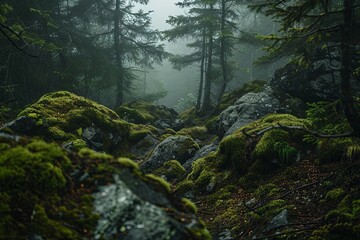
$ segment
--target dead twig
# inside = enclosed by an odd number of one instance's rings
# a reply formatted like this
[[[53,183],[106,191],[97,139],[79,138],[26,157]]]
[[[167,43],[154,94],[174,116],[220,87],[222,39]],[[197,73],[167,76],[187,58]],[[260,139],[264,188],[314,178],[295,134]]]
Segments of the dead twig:
[[[33,58],[39,58],[39,56],[36,56],[31,54],[24,50],[28,47],[28,44],[23,38],[20,33],[15,32],[12,28],[2,23],[0,23],[0,31],[15,48],[26,55]],[[8,31],[11,34],[15,35],[15,36],[23,45],[24,46],[19,46],[12,38],[6,31]],[[7,30],[5,31],[3,30]]]
[[[250,210],[249,212],[253,212],[257,214],[258,214],[260,213],[255,210],[259,208],[260,207],[256,207],[256,203],[255,206],[254,204],[255,208],[247,205],[244,199],[243,200],[243,204],[246,208]]]
[[[315,229],[315,227],[307,227],[307,228],[291,230],[291,231],[282,232],[269,235],[261,236],[262,237],[257,237],[251,238],[254,240],[270,239],[275,237],[278,236],[282,235],[295,233],[299,232],[308,231]]]
[[[323,138],[341,138],[354,136],[354,132],[353,131],[345,133],[339,134],[330,134],[330,135],[318,133],[319,132],[314,131],[302,126],[289,126],[281,125],[279,122],[277,125],[271,126],[263,129],[256,133],[250,134],[245,132],[245,129],[242,130],[243,134],[249,137],[256,137],[260,136],[269,131],[274,129],[293,130],[301,131],[312,135],[316,137]]]

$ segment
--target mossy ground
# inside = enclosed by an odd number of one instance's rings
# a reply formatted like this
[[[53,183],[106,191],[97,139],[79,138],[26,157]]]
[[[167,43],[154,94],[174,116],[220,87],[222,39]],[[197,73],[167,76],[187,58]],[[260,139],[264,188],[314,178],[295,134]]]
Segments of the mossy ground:
[[[158,106],[148,102],[142,101],[135,101],[133,102],[127,103],[119,107],[115,110],[119,115],[121,117],[127,121],[132,123],[141,124],[154,124],[157,120],[162,119],[167,119],[172,120],[177,113],[170,110],[161,106]]]
[[[101,130],[105,133],[119,135],[122,139],[126,139],[129,133],[129,124],[120,118],[115,112],[104,106],[90,100],[65,91],[61,91],[59,92],[49,93],[40,98],[37,102],[31,105],[21,112],[18,116],[27,116],[35,119],[38,127],[30,134],[44,137],[44,139],[51,141],[64,142],[81,138],[82,133],[85,128],[93,126]],[[109,145],[106,149],[106,141],[104,150],[109,150]]]
[[[234,239],[248,239],[268,236],[272,239],[355,239],[359,238],[360,229],[359,208],[359,188],[357,183],[360,179],[359,142],[356,138],[338,139],[317,139],[300,131],[286,131],[282,129],[275,129],[256,137],[249,136],[274,125],[297,126],[318,130],[325,133],[337,133],[348,129],[342,117],[335,122],[326,124],[324,120],[314,121],[313,116],[306,119],[300,119],[288,114],[272,114],[249,124],[223,139],[217,152],[212,153],[195,161],[192,166],[192,170],[185,179],[175,185],[175,194],[188,197],[197,204],[199,214],[204,220],[214,236],[226,229],[230,230]],[[266,229],[272,219],[286,208],[290,225],[278,227],[274,229]],[[214,186],[213,191],[207,191],[212,182]],[[316,113],[317,120],[325,113]],[[335,131],[331,132],[334,127]]]
[[[92,193],[96,191],[99,186],[103,186],[113,182],[113,174],[120,174],[125,169],[129,169],[131,173],[153,188],[168,195],[170,190],[170,185],[162,179],[152,175],[146,176],[141,173],[136,163],[126,158],[115,159],[110,155],[85,148],[80,149],[78,153],[67,152],[54,143],[50,144],[40,140],[31,140],[22,138],[17,142],[0,137],[1,154],[0,159],[0,179],[1,183],[0,196],[0,209],[1,213],[0,226],[0,238],[9,239],[28,239],[34,236],[40,236],[46,239],[92,239],[99,216],[94,214]],[[170,210],[176,219],[174,213],[181,211],[190,213],[194,211],[189,202],[184,203],[178,199],[177,209]],[[196,239],[197,234],[203,235],[207,230],[203,227],[189,228],[189,234]],[[182,214],[183,221],[191,221],[185,219],[190,215]]]

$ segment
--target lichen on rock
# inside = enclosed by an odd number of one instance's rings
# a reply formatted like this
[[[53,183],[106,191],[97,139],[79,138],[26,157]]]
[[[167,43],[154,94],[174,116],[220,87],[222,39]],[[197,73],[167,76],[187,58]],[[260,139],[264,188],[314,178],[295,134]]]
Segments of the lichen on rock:
[[[93,151],[87,148],[82,148],[76,153],[67,151],[53,143],[49,144],[41,140],[30,140],[26,138],[11,139],[0,136],[1,151],[0,160],[0,210],[2,214],[0,221],[0,237],[16,239],[20,238],[31,239],[35,237],[46,239],[111,239],[115,238],[134,239],[153,239],[155,235],[157,239],[209,239],[197,234],[207,232],[203,224],[183,202],[170,197],[168,183],[151,176],[147,176],[141,173],[136,164],[129,159],[122,158],[116,159],[110,155]]]
[[[128,136],[129,132],[129,124],[120,118],[115,112],[104,106],[85,98],[66,91],[62,91],[47,94],[42,97],[35,103],[28,107],[19,114],[19,117],[23,116],[33,118],[38,124],[32,129],[27,132],[28,135],[36,136],[40,136],[47,140],[61,142],[68,142],[78,139],[82,139],[91,147],[98,150],[108,151]],[[41,125],[39,122],[41,119]]]

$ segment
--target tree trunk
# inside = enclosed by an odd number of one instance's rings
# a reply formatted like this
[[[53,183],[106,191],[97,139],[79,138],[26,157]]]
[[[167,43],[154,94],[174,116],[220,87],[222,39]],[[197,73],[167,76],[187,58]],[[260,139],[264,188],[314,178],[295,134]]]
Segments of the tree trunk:
[[[208,58],[207,69],[205,79],[204,97],[203,101],[202,110],[204,112],[209,112],[209,111],[211,108],[211,93],[212,73],[212,68],[213,48],[213,28],[214,27],[210,26],[209,31],[209,43]],[[213,5],[211,5],[209,10],[213,10]]]
[[[352,34],[354,23],[353,0],[344,0],[344,14],[343,12],[344,23],[342,29],[342,43],[341,47],[342,51],[341,82],[342,101],[344,108],[344,113],[350,125],[354,131],[354,134],[358,137],[360,137],[360,117],[355,107],[352,89],[351,84],[352,61],[353,51],[351,44],[352,44]]]
[[[225,26],[226,28],[226,4],[225,0],[222,0],[221,3],[222,4],[221,9],[221,42],[220,57],[222,72],[223,78],[221,86],[218,97],[218,102],[220,102],[223,95],[226,89],[226,88],[228,81],[226,58],[226,34],[225,30],[226,32]]]
[[[197,103],[195,108],[197,112],[198,111],[199,111],[201,107],[201,102],[203,90],[204,74],[205,68],[206,42],[206,29],[204,28],[203,32],[202,49],[201,61],[200,72],[200,81],[199,85]]]
[[[122,71],[122,59],[121,55],[120,36],[120,17],[121,19],[120,12],[120,0],[116,0],[115,12],[114,17],[114,41],[115,59],[119,72],[119,76],[117,77],[116,86],[116,106],[118,106],[122,105],[123,101],[123,95],[124,87]]]

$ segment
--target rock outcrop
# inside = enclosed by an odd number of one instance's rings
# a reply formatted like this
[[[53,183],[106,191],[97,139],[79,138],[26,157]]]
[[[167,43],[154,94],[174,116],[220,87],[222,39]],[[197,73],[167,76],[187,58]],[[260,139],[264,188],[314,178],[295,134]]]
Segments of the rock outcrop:
[[[28,239],[162,239],[209,239],[210,235],[192,212],[184,205],[183,201],[172,198],[169,194],[169,186],[162,180],[153,176],[144,176],[133,161],[124,158],[116,159],[109,155],[83,148],[77,154],[65,151],[55,144],[50,144],[43,141],[24,138],[10,138],[0,135],[0,179],[1,183],[0,196],[0,207],[2,216],[0,222],[0,236],[9,239],[23,238]]]
[[[177,136],[171,136],[167,138],[158,145],[154,150],[150,156],[145,162],[141,164],[140,168],[146,173],[151,172],[162,166],[166,162],[174,159],[178,161],[182,164],[188,159],[192,157],[199,149],[199,145],[192,139],[188,137],[179,135]]]
[[[221,135],[228,135],[232,133],[241,127],[266,115],[272,113],[293,113],[295,109],[301,108],[302,102],[293,98],[288,96],[284,93],[280,95],[279,93],[274,91],[271,87],[267,86],[262,91],[258,92],[251,92],[244,95],[240,98],[231,106],[226,109],[221,113],[219,117],[218,132]]]

